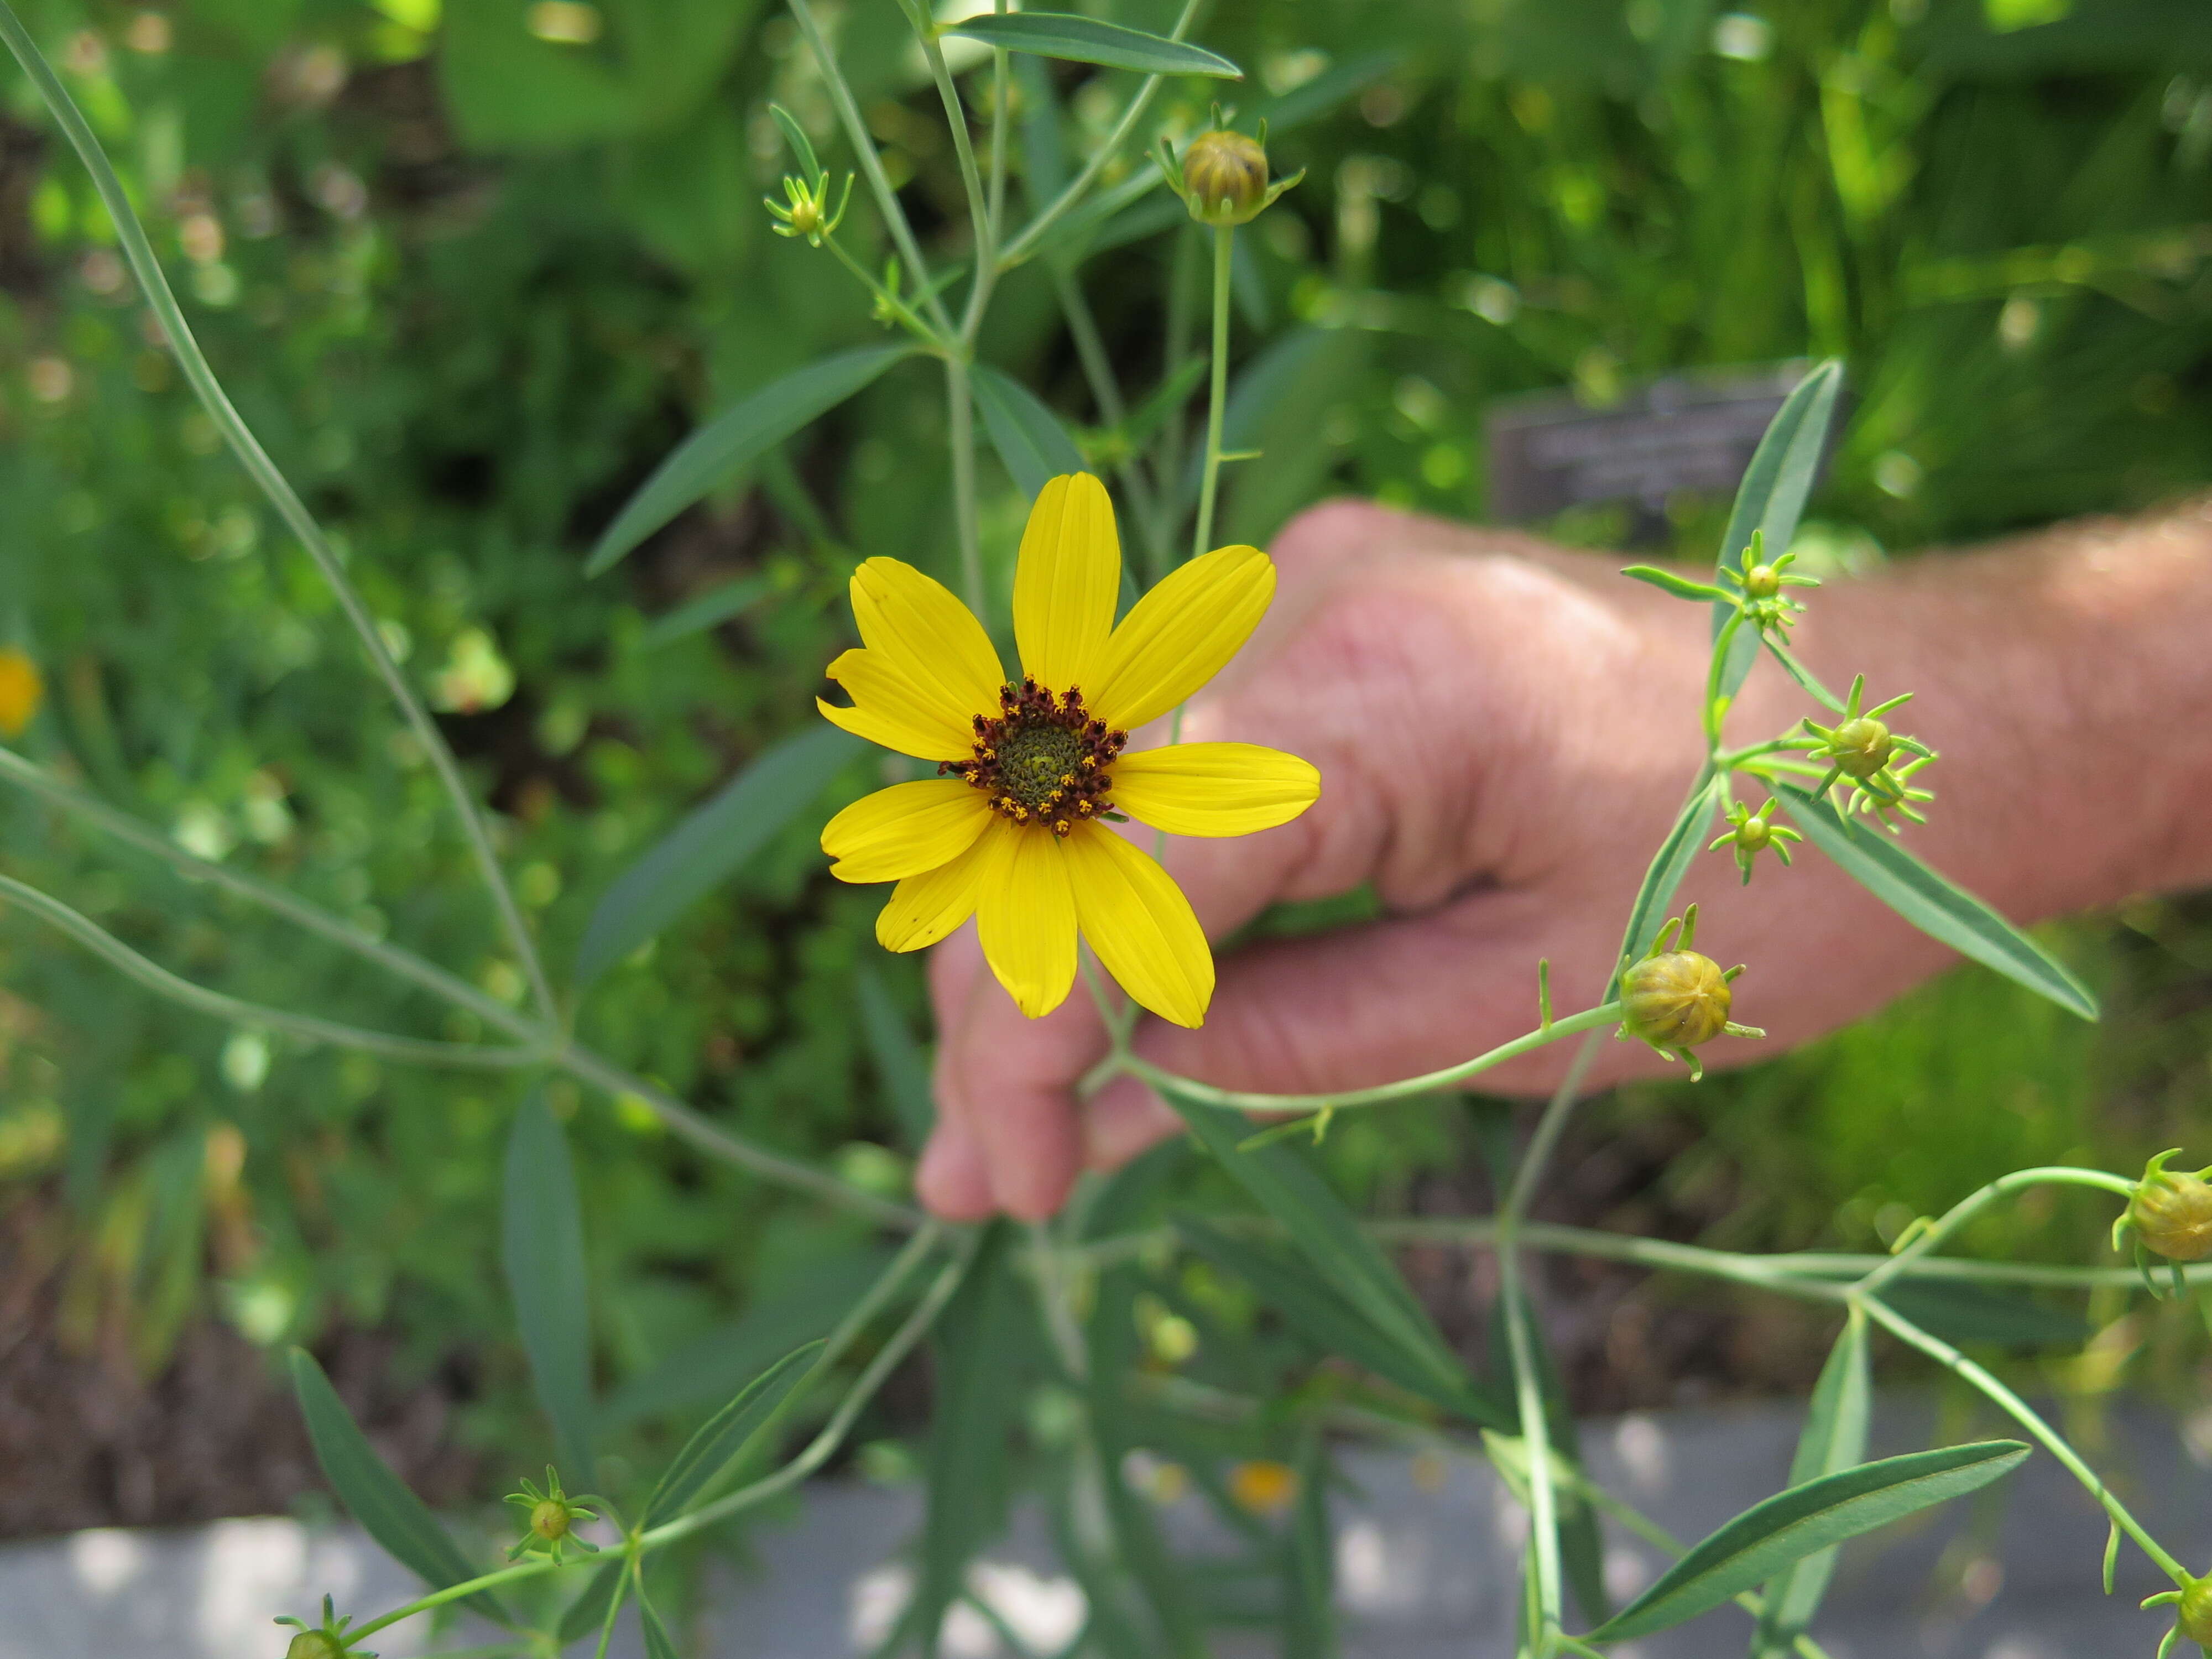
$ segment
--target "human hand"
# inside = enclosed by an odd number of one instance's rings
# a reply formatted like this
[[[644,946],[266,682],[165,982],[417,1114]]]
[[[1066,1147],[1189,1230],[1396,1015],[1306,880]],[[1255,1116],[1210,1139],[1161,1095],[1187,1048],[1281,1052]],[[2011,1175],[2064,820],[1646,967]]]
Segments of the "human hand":
[[[1166,864],[1217,940],[1276,902],[1340,895],[1371,881],[1387,914],[1351,930],[1249,946],[1224,957],[1206,1024],[1191,1031],[1147,1020],[1135,1046],[1153,1064],[1226,1088],[1300,1094],[1362,1087],[1450,1066],[1534,1027],[1536,959],[1548,957],[1558,1012],[1590,1006],[1607,984],[1632,896],[1705,753],[1698,717],[1710,653],[1707,613],[1617,575],[1618,561],[1346,501],[1305,513],[1277,541],[1281,586],[1271,613],[1240,657],[1188,711],[1185,738],[1253,741],[1302,754],[1322,769],[1322,799],[1291,824],[1235,841],[1171,841]],[[1127,1076],[1079,1103],[1073,1085],[1108,1046],[1097,1010],[1079,996],[1042,1020],[1025,1020],[984,969],[970,929],[936,951],[930,975],[940,1036],[935,1084],[941,1120],[919,1171],[924,1201],[951,1218],[1051,1213],[1085,1164],[1114,1165],[1181,1127],[1164,1102]],[[1819,857],[1764,869],[1746,890],[1725,849],[1699,858],[1680,896],[1701,905],[1700,949],[1751,966],[1737,987],[1737,1013],[1771,1037],[1706,1048],[1709,1066],[1753,1060],[1869,1012],[1951,959]],[[1974,711],[1925,696],[1948,649],[1938,606],[1921,605],[1922,629],[1901,623],[1884,580],[1824,589],[1798,634],[1799,654],[1832,679],[1864,667],[1877,696],[1921,690],[1905,725],[1942,747],[1948,732],[1973,730]],[[2017,868],[1975,806],[2002,804],[2002,761],[1976,738],[1932,777],[1943,799],[1915,848],[1998,902],[2045,898],[2002,878]],[[1729,718],[1731,742],[1783,733],[1816,707],[1778,673],[1755,672]],[[1486,1074],[1486,1087],[1509,1093],[1548,1091],[1576,1046],[1563,1042]],[[1642,1043],[1605,1043],[1590,1079],[1595,1085],[1668,1068]]]

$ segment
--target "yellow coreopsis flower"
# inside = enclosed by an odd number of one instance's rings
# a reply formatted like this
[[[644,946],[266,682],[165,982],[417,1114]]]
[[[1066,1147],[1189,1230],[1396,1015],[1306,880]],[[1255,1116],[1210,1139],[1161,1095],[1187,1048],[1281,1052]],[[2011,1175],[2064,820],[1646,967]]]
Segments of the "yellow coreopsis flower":
[[[1302,758],[1250,744],[1195,743],[1125,755],[1127,732],[1173,710],[1218,672],[1248,639],[1274,592],[1273,562],[1251,546],[1225,547],[1193,560],[1161,582],[1115,624],[1121,562],[1110,502],[1097,479],[1080,473],[1051,479],[1036,498],[1019,550],[1012,605],[1024,678],[1010,682],[981,623],[946,587],[900,561],[875,556],[854,572],[850,591],[864,647],[845,652],[826,671],[854,700],[850,708],[817,701],[826,718],[870,741],[938,763],[942,776],[878,790],[836,815],[821,837],[841,880],[898,883],[876,927],[884,946],[903,952],[939,942],[974,915],[989,966],[1026,1015],[1041,1017],[1063,1002],[1076,975],[1078,932],[1135,1001],[1180,1025],[1200,1024],[1215,983],[1210,949],[1187,899],[1155,860],[1100,821],[1113,811],[1176,835],[1222,836],[1251,833],[1290,821],[1319,797],[1319,772]]]
[[[38,666],[27,654],[15,647],[0,647],[0,735],[12,741],[26,732],[43,701],[44,682]]]

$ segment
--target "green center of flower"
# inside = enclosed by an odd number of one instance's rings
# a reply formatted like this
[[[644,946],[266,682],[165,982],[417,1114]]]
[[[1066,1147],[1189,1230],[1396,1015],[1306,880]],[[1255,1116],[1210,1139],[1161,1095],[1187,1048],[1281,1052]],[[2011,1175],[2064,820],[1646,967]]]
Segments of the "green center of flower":
[[[987,794],[994,809],[1016,823],[1036,823],[1065,837],[1076,823],[1109,810],[1109,768],[1127,741],[1127,735],[1091,717],[1077,687],[1057,696],[1026,677],[1018,687],[1009,683],[1001,688],[998,716],[974,716],[975,743],[969,761],[940,763],[939,773],[957,775]]]

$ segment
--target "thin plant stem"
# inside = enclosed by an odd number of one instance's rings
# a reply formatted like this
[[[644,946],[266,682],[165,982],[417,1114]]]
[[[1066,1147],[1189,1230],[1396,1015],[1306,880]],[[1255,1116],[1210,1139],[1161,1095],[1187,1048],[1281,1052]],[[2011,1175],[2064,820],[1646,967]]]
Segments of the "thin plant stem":
[[[808,0],[787,0],[789,9],[814,55],[824,82],[890,237],[913,274],[924,306],[940,332],[948,337],[954,332],[951,319],[931,285],[927,266],[895,191],[891,186],[857,103]]]
[[[1079,1386],[1088,1376],[1087,1357],[1083,1335],[1074,1319],[1066,1268],[1066,1254],[1048,1221],[1030,1223],[1030,1252],[1040,1306],[1058,1358],[1071,1380]]]
[[[1147,76],[1103,143],[1073,179],[999,252],[997,264],[1001,270],[1012,268],[1033,255],[1043,234],[1085,195],[1116,155],[1162,85],[1163,76]],[[1168,38],[1182,40],[1195,18],[1201,0],[1186,0]]]
[[[1330,1094],[1280,1095],[1221,1089],[1172,1073],[1133,1054],[1110,1054],[1085,1077],[1078,1088],[1087,1098],[1119,1071],[1135,1074],[1157,1088],[1170,1091],[1196,1103],[1228,1109],[1284,1112],[1355,1108],[1393,1103],[1444,1089],[1562,1038],[1617,1023],[1620,1017],[1617,1003],[1607,1003],[1554,1021],[1550,1026],[1530,1032],[1457,1065],[1390,1084]]]
[[[609,1606],[594,1652],[594,1659],[605,1659],[619,1613],[626,1599],[630,1574],[618,1572],[609,1601]]]
[[[2191,1576],[2142,1526],[2064,1439],[2014,1392],[1989,1371],[1945,1341],[1927,1332],[1875,1296],[1854,1295],[1854,1303],[1894,1335],[1936,1360],[1985,1395],[2015,1420],[2069,1470],[2155,1565],[2178,1584],[2186,1586]]]
[[[945,358],[948,419],[948,443],[951,465],[955,525],[963,594],[970,611],[981,618],[988,616],[981,553],[977,508],[973,410],[969,362],[957,353]]]
[[[1120,425],[1128,411],[1094,315],[1074,272],[1055,260],[1051,265],[1055,289],[1078,360],[1103,422],[1109,426]],[[1129,499],[1132,514],[1144,542],[1147,565],[1157,569],[1164,552],[1159,544],[1158,501],[1140,455],[1131,453],[1114,465],[1115,476]]]
[[[179,1005],[238,1026],[281,1031],[306,1041],[358,1051],[405,1063],[459,1069],[514,1069],[544,1065],[549,1054],[546,1046],[489,1046],[407,1037],[299,1014],[233,997],[188,981],[149,960],[66,904],[21,881],[0,874],[0,895],[59,929],[136,982]]]
[[[915,17],[918,40],[943,103],[969,208],[975,246],[976,287],[983,287],[995,267],[995,229],[989,194],[975,155],[965,109],[934,31],[926,26],[926,18]],[[1003,61],[1003,51],[994,53]],[[1000,165],[994,159],[994,174]]]
[[[910,308],[855,259],[833,235],[823,234],[823,243],[866,289],[873,301],[924,343],[930,349],[942,356],[953,349],[936,329],[914,314]]]
[[[2094,1188],[2131,1199],[2136,1183],[2106,1172],[2069,1166],[2046,1166],[2011,1172],[1990,1182],[1952,1207],[1943,1217],[1923,1229],[1889,1259],[1870,1270],[1853,1288],[1859,1296],[1872,1295],[1919,1259],[1931,1253],[1979,1212],[2005,1195],[2039,1185],[2067,1184]]]
[[[596,1558],[577,1554],[556,1562],[547,1555],[428,1593],[400,1607],[346,1632],[348,1644],[354,1644],[411,1617],[498,1587],[592,1562]]]
[[[1234,226],[1220,226],[1213,228],[1213,269],[1209,407],[1200,496],[1190,555],[1194,558],[1210,550],[1222,453],[1222,440],[1226,395]]]
[[[1007,133],[1010,86],[1009,52],[1004,48],[993,48],[993,112],[990,154],[989,213],[995,235],[1004,228],[1005,217],[1008,153]],[[1002,16],[1008,11],[1008,0],[994,0],[994,13]]]
[[[239,463],[302,545],[339,603],[372,666],[397,705],[448,795],[505,932],[543,1017],[550,1022],[558,1018],[558,1008],[537,949],[492,845],[488,825],[440,729],[391,656],[376,620],[352,584],[318,522],[232,404],[196,341],[135,210],[97,138],[12,7],[0,0],[0,33],[38,90],[87,169],[112,221],[126,261],[190,387]]]

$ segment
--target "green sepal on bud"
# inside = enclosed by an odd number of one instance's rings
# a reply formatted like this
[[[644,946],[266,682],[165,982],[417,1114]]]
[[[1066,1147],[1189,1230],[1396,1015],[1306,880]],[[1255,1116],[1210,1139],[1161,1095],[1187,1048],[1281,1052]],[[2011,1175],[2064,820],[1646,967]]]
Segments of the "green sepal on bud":
[[[2145,1599],[2140,1605],[2145,1609],[2161,1605],[2172,1605],[2175,1610],[2176,1624],[2160,1644],[2157,1659],[2164,1659],[2176,1642],[2183,1639],[2196,1643],[2205,1651],[2212,1651],[2212,1574],[2203,1577],[2187,1578],[2182,1588],[2157,1594]]]
[[[1843,778],[1852,781],[1845,811],[1876,815],[1893,834],[1899,830],[1893,815],[1900,815],[1917,823],[1926,822],[1916,805],[1934,799],[1933,793],[1911,786],[1911,776],[1936,758],[1936,752],[1914,738],[1893,731],[1881,717],[1911,700],[1909,692],[1862,711],[1865,676],[1856,676],[1844,706],[1843,720],[1831,729],[1806,718],[1802,730],[1814,740],[1806,745],[1808,758],[1828,761],[1831,769],[1813,793],[1821,798]]]
[[[1264,120],[1255,138],[1227,128],[1219,106],[1215,106],[1213,127],[1190,140],[1178,158],[1164,135],[1153,156],[1170,189],[1182,200],[1194,219],[1218,228],[1246,224],[1304,177],[1304,169],[1270,185]]]
[[[779,236],[805,239],[811,246],[817,247],[837,229],[850,203],[855,176],[848,172],[834,212],[829,204],[833,189],[827,174],[811,181],[786,175],[781,183],[787,200],[782,204],[766,196],[762,199],[775,222],[770,228]]]
[[[286,1659],[378,1659],[374,1652],[353,1649],[347,1641],[344,1631],[352,1622],[352,1617],[337,1618],[332,1597],[325,1594],[322,1602],[321,1624],[311,1626],[295,1617],[279,1616],[272,1622],[294,1627],[296,1632],[287,1647]]]
[[[1738,1024],[1730,1019],[1733,981],[1745,970],[1741,964],[1723,971],[1712,959],[1692,950],[1697,924],[1697,907],[1692,903],[1681,917],[1668,921],[1645,957],[1626,966],[1620,976],[1620,1038],[1634,1036],[1688,1067],[1692,1082],[1702,1079],[1704,1066],[1692,1050],[1721,1035],[1759,1039],[1766,1036],[1762,1029]]]
[[[1747,619],[1762,629],[1784,630],[1792,625],[1795,614],[1802,614],[1806,607],[1788,598],[1785,590],[1791,587],[1818,587],[1818,579],[1790,572],[1789,567],[1796,562],[1796,555],[1786,551],[1770,562],[1765,557],[1762,531],[1756,529],[1734,569],[1723,563],[1717,574],[1736,591],[1724,596],[1738,605]]]
[[[1744,885],[1750,884],[1756,854],[1769,848],[1786,868],[1792,863],[1788,843],[1802,842],[1803,837],[1797,830],[1772,821],[1776,803],[1771,798],[1754,814],[1742,801],[1733,802],[1727,818],[1732,828],[1709,844],[1709,851],[1731,846]]]
[[[2163,1295],[2151,1273],[2150,1255],[2154,1254],[2169,1264],[2173,1292],[2179,1297],[2187,1291],[2180,1265],[2212,1256],[2212,1166],[2192,1173],[2169,1170],[2165,1165],[2181,1151],[2178,1148],[2160,1152],[2148,1160],[2126,1209],[2113,1223],[2112,1241],[2115,1250],[2123,1248],[2128,1234],[2133,1232],[2135,1263],[2153,1297]]]
[[[599,1518],[598,1511],[583,1506],[592,1504],[605,1506],[607,1500],[590,1494],[564,1494],[556,1469],[548,1465],[546,1487],[542,1491],[525,1477],[520,1492],[507,1495],[506,1500],[526,1510],[525,1535],[507,1553],[508,1560],[516,1560],[527,1553],[548,1554],[556,1565],[562,1560],[563,1547],[573,1547],[583,1554],[598,1553],[598,1547],[574,1534],[575,1522]]]

